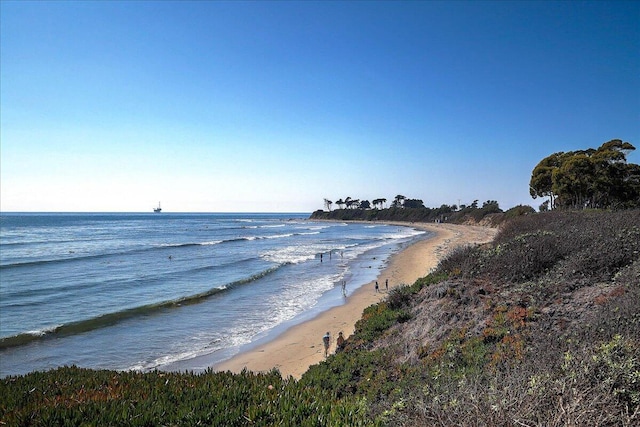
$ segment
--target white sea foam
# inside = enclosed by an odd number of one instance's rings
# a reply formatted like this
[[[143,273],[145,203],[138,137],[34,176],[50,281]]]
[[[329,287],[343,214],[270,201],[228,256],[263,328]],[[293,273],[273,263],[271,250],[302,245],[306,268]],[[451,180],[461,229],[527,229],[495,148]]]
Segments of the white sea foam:
[[[291,320],[296,316],[314,306],[325,292],[333,288],[335,284],[343,277],[343,274],[332,274],[305,280],[297,281],[285,290],[282,294],[269,296],[273,301],[273,312],[274,320],[277,324]]]
[[[51,326],[36,330],[30,330],[26,332],[26,334],[34,336],[43,336],[54,331],[58,328],[62,326],[63,325],[53,325],[55,326]]]
[[[315,245],[307,246],[298,245],[296,246],[289,246],[268,251],[262,254],[261,256],[264,260],[278,264],[295,264],[314,259],[321,250],[319,246]]]
[[[393,232],[383,235],[382,238],[387,239],[401,239],[413,237],[424,234],[426,234],[426,231],[419,230],[407,229],[410,231],[401,231]]]
[[[28,275],[16,269],[3,270],[3,274],[13,274],[7,281],[32,286],[49,292],[45,314],[36,317],[21,308],[42,300],[38,293],[22,295],[10,310],[0,310],[0,323],[17,330],[28,330],[35,340],[56,328],[53,324],[66,324],[97,317],[153,301],[179,300],[186,296],[203,294],[214,288],[224,288],[224,283],[242,283],[170,310],[159,309],[151,316],[133,315],[83,334],[71,334],[47,340],[47,345],[12,350],[17,356],[10,361],[4,355],[1,374],[17,374],[81,360],[82,366],[142,370],[166,366],[188,366],[187,360],[207,355],[206,360],[223,357],[239,347],[267,337],[284,322],[292,322],[342,300],[338,283],[346,279],[349,291],[367,282],[382,264],[383,259],[402,242],[424,232],[405,227],[378,224],[293,222],[261,217],[239,218],[212,215],[176,217],[178,225],[169,227],[158,221],[173,220],[171,215],[153,218],[134,229],[123,224],[124,215],[110,215],[105,220],[111,226],[110,239],[106,242],[102,233],[93,237],[94,228],[85,229],[73,248],[97,255],[78,262],[78,266],[61,263],[38,264]],[[54,242],[64,242],[66,229],[55,228]],[[172,247],[171,252],[182,262],[167,262],[165,247]],[[68,244],[54,243],[54,250],[66,255],[69,249]],[[51,284],[61,282],[72,284],[55,292]],[[118,350],[104,351],[117,336]],[[44,247],[26,245],[30,250],[46,252]],[[94,221],[90,216],[82,216],[81,221]],[[31,234],[42,234],[40,228],[35,227]],[[55,223],[57,216],[43,218]],[[24,257],[22,248],[17,257]],[[241,264],[228,261],[242,260]]]
[[[197,351],[190,350],[183,352],[164,355],[155,359],[151,361],[145,362],[139,362],[129,367],[127,370],[135,371],[139,371],[143,372],[148,371],[180,361],[187,360],[198,356],[199,355]]]
[[[230,333],[226,336],[222,336],[212,337],[210,333],[203,332],[197,333],[188,340],[169,350],[171,352],[149,361],[141,361],[129,367],[128,370],[141,371],[148,371],[168,366],[180,362],[185,361],[209,354],[229,347],[240,346],[249,343],[253,334],[253,331],[243,331],[239,329],[229,331]]]
[[[285,234],[276,235],[270,236],[265,236],[262,238],[268,239],[272,239],[285,238],[290,237],[294,235],[293,233],[287,233]]]
[[[184,243],[163,243],[158,245],[160,247],[179,247],[184,246]]]
[[[321,225],[319,226],[314,226],[304,227],[306,229],[311,230],[321,230],[326,229],[332,227],[328,225],[325,225],[327,226]],[[303,228],[303,227],[299,227],[299,228]]]
[[[362,250],[357,244],[340,244],[333,242],[329,244],[292,245],[267,251],[261,254],[261,259],[278,264],[296,264],[315,259],[321,254],[328,257],[330,252],[333,257],[341,257],[349,259],[353,258],[369,249],[382,245],[382,243],[372,244],[374,246],[364,246]]]
[[[200,243],[201,245],[205,246],[209,246],[219,244],[223,242],[222,240],[215,240],[213,241],[208,241]]]

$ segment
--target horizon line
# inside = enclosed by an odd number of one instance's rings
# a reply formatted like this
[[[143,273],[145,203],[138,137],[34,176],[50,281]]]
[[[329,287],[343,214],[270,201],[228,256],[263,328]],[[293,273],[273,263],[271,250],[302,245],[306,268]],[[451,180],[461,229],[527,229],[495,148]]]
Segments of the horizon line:
[[[309,214],[313,213],[312,211],[308,212],[302,211],[294,212],[296,211],[214,211],[164,211],[159,213],[151,211],[4,211],[0,210],[0,215],[7,214],[146,214],[160,216],[167,214]]]

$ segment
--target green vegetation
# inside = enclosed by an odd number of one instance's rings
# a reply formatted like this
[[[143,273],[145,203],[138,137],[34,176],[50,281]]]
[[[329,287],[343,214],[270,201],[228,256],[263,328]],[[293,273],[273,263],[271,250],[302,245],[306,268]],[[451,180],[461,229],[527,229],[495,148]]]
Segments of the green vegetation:
[[[541,160],[533,170],[530,182],[530,193],[532,197],[549,197],[549,200],[541,205],[541,210],[560,208],[582,209],[587,208],[640,208],[640,165],[627,163],[625,154],[636,149],[633,144],[617,139],[602,144],[599,148],[567,152],[555,153]]]
[[[16,426],[69,425],[99,425],[352,426],[387,425],[424,426],[550,426],[585,425],[632,426],[640,423],[640,209],[614,212],[582,210],[516,215],[503,224],[493,243],[475,247],[460,248],[443,259],[436,271],[408,286],[393,289],[384,301],[366,309],[343,351],[310,368],[300,380],[283,379],[277,370],[265,374],[208,372],[197,374],[96,371],[69,367],[0,380],[0,424]]]
[[[0,383],[0,424],[15,426],[68,426],[91,425],[143,426],[164,425],[262,426],[285,425],[293,426],[356,425],[376,425],[366,419],[366,406],[352,397],[337,398],[329,391],[319,388],[305,387],[291,379],[283,380],[277,371],[264,374],[243,373],[239,374],[209,372],[199,375],[179,373],[152,372],[148,373],[100,371],[66,367],[43,373],[36,372],[23,377],[3,379]]]
[[[556,212],[519,217],[505,224],[493,244],[458,249],[439,264],[437,271],[409,286],[394,291],[385,302],[369,308],[348,341],[345,353],[311,368],[300,381],[306,384],[323,386],[342,396],[358,396],[367,400],[371,416],[389,425],[471,425],[512,426],[609,425],[624,426],[639,425],[640,418],[640,210],[616,212],[589,211],[577,212]],[[409,313],[400,322],[399,312]],[[326,378],[350,378],[333,382]]]
[[[629,209],[640,208],[640,165],[627,162],[626,155],[635,149],[634,145],[615,139],[602,144],[599,148],[567,152],[554,153],[541,160],[533,170],[529,186],[530,194],[534,199],[538,197],[550,197],[538,207],[540,211],[559,209]],[[325,211],[319,210],[312,214],[311,219],[428,222],[477,223],[494,227],[511,218],[535,212],[530,206],[517,206],[504,213],[496,200],[487,200],[480,208],[476,199],[469,205],[443,205],[438,208],[427,208],[421,199],[412,199],[398,193],[391,203],[390,208],[385,208],[388,199],[379,198],[372,201],[355,199],[349,197],[335,201],[339,209],[331,210],[333,202],[325,198],[324,203]]]
[[[475,223],[485,223],[494,227],[510,217],[536,212],[533,208],[526,206],[517,206],[504,213],[496,200],[488,200],[479,208],[477,199],[468,206],[464,205],[456,206],[443,205],[438,208],[430,208],[424,207],[422,200],[408,198],[398,195],[390,208],[370,208],[370,202],[356,200],[358,204],[350,203],[346,205],[341,199],[336,204],[348,207],[325,211],[321,210],[316,211],[311,215],[311,219],[340,220],[385,221],[428,222]],[[386,199],[375,199],[373,205],[378,206]],[[333,203],[325,199],[325,207],[329,207]],[[348,197],[349,203],[354,201]]]

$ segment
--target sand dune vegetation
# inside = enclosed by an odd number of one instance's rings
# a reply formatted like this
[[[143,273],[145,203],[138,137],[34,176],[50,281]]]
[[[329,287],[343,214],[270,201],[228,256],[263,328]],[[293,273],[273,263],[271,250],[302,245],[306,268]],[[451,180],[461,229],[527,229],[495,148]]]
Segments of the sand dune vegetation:
[[[552,212],[520,216],[505,223],[492,243],[458,249],[442,260],[435,271],[408,286],[395,288],[383,301],[367,308],[343,351],[310,368],[299,380],[282,377],[279,371],[232,374],[228,372],[185,373],[96,371],[69,367],[0,380],[0,420],[7,425],[279,425],[393,425],[542,426],[587,425],[633,426],[640,420],[640,210]]]
[[[338,396],[361,396],[367,399],[371,413],[389,425],[505,425],[547,426],[576,425],[637,425],[640,418],[640,210],[610,213],[597,211],[557,212],[521,217],[506,224],[491,244],[460,249],[442,261],[436,271],[411,285],[394,291],[386,301],[367,309],[344,353],[311,369],[302,379],[303,383],[333,389]]]

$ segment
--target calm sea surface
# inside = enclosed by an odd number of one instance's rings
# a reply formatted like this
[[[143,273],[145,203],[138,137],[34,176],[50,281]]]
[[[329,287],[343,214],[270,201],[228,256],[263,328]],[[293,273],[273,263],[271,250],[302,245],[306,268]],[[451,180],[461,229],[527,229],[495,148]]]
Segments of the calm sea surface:
[[[426,238],[425,232],[410,228],[377,224],[359,224],[309,221],[306,214],[35,214],[1,213],[0,218],[0,377],[74,364],[82,367],[116,369],[200,369],[188,361],[206,358],[208,364],[221,361],[257,341],[268,339],[287,327],[343,302],[341,283],[346,280],[348,293],[374,279],[392,254],[416,239]]]

